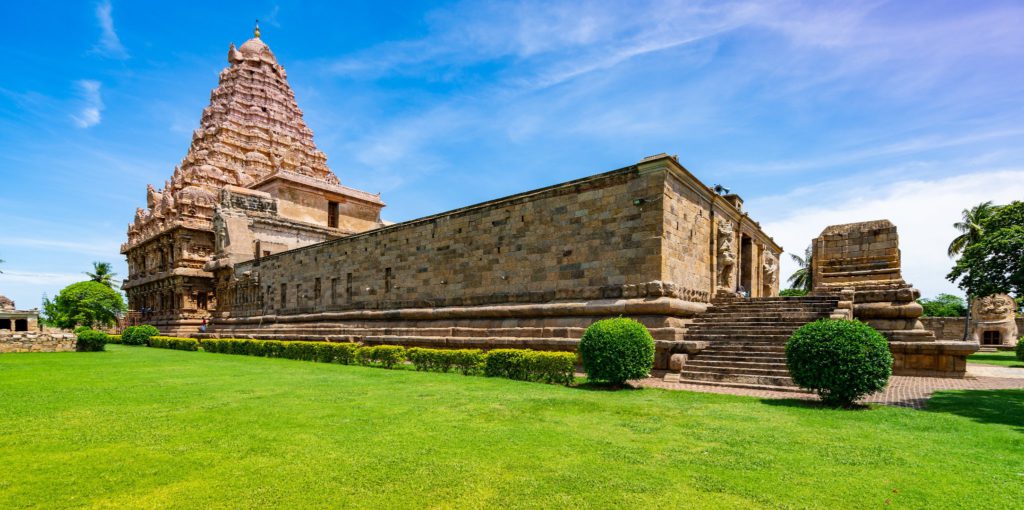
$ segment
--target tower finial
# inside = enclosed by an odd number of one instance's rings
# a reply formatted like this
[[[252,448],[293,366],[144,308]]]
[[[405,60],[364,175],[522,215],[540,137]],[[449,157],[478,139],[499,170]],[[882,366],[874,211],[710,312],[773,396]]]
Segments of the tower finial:
[[[261,35],[259,25],[259,21],[260,20],[256,19],[254,31],[254,37],[259,39]]]

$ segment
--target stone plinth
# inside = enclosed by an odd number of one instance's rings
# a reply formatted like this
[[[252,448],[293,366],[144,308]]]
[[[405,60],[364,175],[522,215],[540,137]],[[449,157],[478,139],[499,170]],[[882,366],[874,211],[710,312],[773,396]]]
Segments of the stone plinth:
[[[815,292],[822,293],[852,295],[853,317],[870,325],[887,337],[895,359],[894,374],[963,377],[966,367],[966,356],[978,350],[978,342],[937,341],[933,332],[925,328],[920,319],[923,309],[917,301],[921,293],[902,279],[898,232],[896,228],[888,219],[867,222],[828,226],[813,242],[813,273]]]

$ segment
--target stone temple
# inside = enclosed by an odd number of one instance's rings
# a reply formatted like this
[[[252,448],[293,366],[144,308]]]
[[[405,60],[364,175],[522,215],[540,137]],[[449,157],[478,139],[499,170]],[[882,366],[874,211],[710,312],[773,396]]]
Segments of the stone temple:
[[[895,226],[880,254],[868,250],[882,246],[876,222],[826,229],[816,261],[829,261],[823,283],[810,298],[778,298],[780,246],[744,211],[741,198],[706,186],[673,156],[658,154],[616,170],[393,225],[380,221],[381,197],[342,186],[315,145],[281,67],[258,35],[230,53],[185,159],[161,190],[148,189],[147,209],[138,209],[122,250],[130,263],[125,287],[131,307],[166,334],[390,343],[412,346],[574,350],[585,328],[600,318],[628,316],[645,323],[657,341],[656,367],[671,369],[670,377],[734,384],[790,385],[779,351],[794,328],[817,318],[871,316],[905,356],[896,368],[912,373],[959,376],[969,346],[940,345],[915,319],[921,312],[903,300],[917,292],[900,279]],[[866,263],[870,278],[859,278],[862,259],[876,257]],[[198,333],[203,319],[210,321],[207,332]]]

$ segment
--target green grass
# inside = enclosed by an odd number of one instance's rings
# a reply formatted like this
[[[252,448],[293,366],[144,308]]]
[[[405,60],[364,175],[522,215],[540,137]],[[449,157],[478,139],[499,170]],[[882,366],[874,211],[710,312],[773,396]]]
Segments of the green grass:
[[[976,353],[967,357],[967,362],[974,363],[1024,368],[1024,362],[1017,359],[1014,351],[998,351],[994,352]]]
[[[0,355],[0,508],[220,508],[225,507],[528,508],[881,508],[1012,508],[1024,501],[1024,391],[950,392],[940,394],[929,412],[883,407],[859,411],[825,409],[795,401],[764,401],[754,398],[656,390],[598,391],[487,378],[110,345],[108,352]]]

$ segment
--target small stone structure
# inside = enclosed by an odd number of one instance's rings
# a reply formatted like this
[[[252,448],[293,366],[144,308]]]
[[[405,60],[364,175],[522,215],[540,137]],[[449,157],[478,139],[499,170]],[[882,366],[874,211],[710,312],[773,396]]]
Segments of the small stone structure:
[[[972,331],[971,340],[985,346],[1017,346],[1018,336],[1019,329],[1015,320],[1017,306],[1015,301],[1009,296],[1005,294],[997,294],[977,299],[972,304]]]
[[[960,340],[964,337],[965,317],[922,317],[921,320],[925,328],[933,332],[938,340]],[[988,346],[1000,348],[1008,348],[1015,347],[1019,341],[1019,332],[1024,331],[1024,317],[1017,317],[1014,320],[1016,330],[1018,334],[1014,336],[1006,335],[1001,335],[1001,343],[997,344],[988,344]],[[975,338],[974,330],[969,338]],[[1003,323],[1005,328],[1009,328],[1009,324]],[[977,336],[981,340],[983,335]],[[972,325],[976,324],[972,319]],[[981,343],[982,347],[987,344]]]
[[[901,258],[896,227],[888,219],[866,222],[829,226],[813,242],[813,279],[816,293],[845,293],[852,296],[854,318],[865,322],[887,336],[894,359],[894,373],[898,375],[911,375],[963,377],[966,369],[966,356],[978,350],[978,342],[941,341],[919,321],[924,308],[916,301],[921,293],[901,278]]]
[[[14,301],[4,296],[0,295],[0,332],[27,332],[39,330],[38,319],[38,309],[26,310],[17,310]]]
[[[58,352],[75,351],[77,342],[75,335],[67,333],[31,332],[16,332],[0,331],[0,353],[31,352]]]

